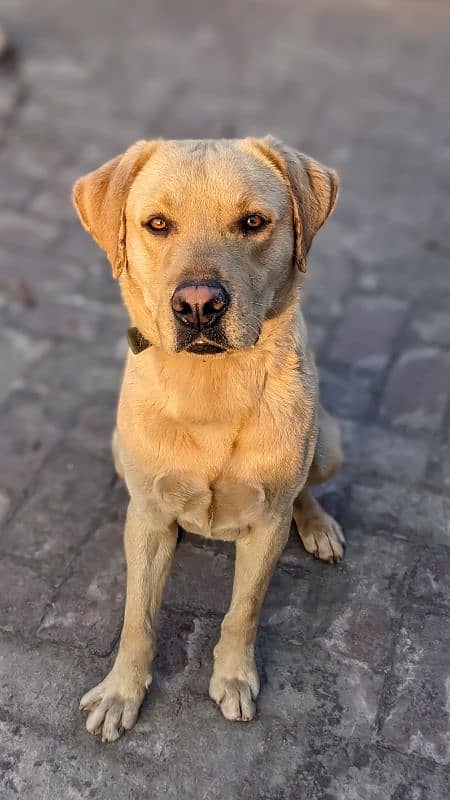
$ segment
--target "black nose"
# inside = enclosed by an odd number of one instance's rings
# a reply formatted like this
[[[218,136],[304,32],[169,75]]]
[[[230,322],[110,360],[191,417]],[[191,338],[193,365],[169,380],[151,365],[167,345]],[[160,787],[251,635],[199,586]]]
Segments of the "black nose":
[[[230,297],[226,289],[219,282],[206,280],[207,281],[188,281],[179,285],[173,294],[171,303],[173,312],[176,318],[186,326],[200,330],[206,327],[213,327],[225,312],[230,302]]]

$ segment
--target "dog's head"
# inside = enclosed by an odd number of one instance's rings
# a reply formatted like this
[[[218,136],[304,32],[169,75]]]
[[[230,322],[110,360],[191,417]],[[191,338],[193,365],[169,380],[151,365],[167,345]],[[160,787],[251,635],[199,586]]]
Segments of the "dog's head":
[[[133,322],[145,336],[168,352],[215,353],[249,347],[256,343],[265,320],[278,314],[291,297],[298,270],[305,271],[307,254],[313,238],[334,208],[337,195],[337,174],[269,136],[263,139],[138,142],[121,155],[75,182],[73,197],[81,222],[108,256]]]

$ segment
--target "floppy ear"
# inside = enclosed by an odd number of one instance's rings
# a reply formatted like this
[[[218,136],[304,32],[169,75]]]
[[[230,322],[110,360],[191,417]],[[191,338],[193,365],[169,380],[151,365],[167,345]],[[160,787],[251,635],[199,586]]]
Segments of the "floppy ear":
[[[72,191],[73,202],[83,226],[92,236],[96,242],[105,252],[111,264],[114,278],[118,278],[126,264],[126,225],[125,208],[129,190],[134,180],[156,147],[156,142],[138,141],[126,151],[94,171],[77,180]]]
[[[286,145],[271,135],[255,141],[260,150],[280,174],[287,187],[292,204],[294,231],[294,260],[301,271],[306,273],[306,257],[315,235],[334,209],[338,194],[338,177],[336,172],[326,167],[304,154]]]

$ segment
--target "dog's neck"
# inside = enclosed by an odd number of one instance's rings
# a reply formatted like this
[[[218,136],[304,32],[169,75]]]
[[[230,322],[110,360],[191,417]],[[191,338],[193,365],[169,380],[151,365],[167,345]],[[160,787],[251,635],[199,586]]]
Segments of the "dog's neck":
[[[292,303],[279,314],[264,322],[259,340],[253,347],[217,355],[200,356],[187,353],[167,353],[157,345],[147,346],[137,330],[131,336],[139,352],[129,354],[126,367],[132,378],[132,384],[137,391],[136,401],[159,407],[159,412],[192,424],[240,423],[260,403],[266,387],[267,376],[274,380],[290,371],[294,374],[301,358],[299,328],[302,323],[297,303]]]

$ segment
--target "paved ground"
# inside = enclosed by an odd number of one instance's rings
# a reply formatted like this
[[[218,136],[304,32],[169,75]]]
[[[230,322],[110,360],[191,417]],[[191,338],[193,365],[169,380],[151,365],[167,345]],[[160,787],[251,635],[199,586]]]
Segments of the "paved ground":
[[[444,800],[450,796],[450,530],[449,525],[450,201],[450,5],[438,0],[309,0],[301,4],[293,0],[135,1],[3,0],[0,14],[19,50],[0,70],[0,315],[0,516],[4,519],[0,542],[1,798],[185,798],[197,800]],[[229,594],[233,562],[230,549],[183,540],[163,610],[156,680],[137,727],[116,745],[104,746],[86,733],[76,700],[102,676],[111,662],[120,627],[124,586],[121,534],[126,498],[110,466],[109,439],[124,350],[125,320],[105,262],[78,225],[68,199],[72,179],[142,136],[208,136],[262,133],[271,130],[340,169],[343,189],[338,211],[313,247],[305,306],[319,357],[325,401],[342,419],[346,445],[346,467],[324,494],[327,507],[337,512],[350,540],[345,563],[336,569],[313,561],[293,537],[279,566],[264,609],[257,649],[263,683],[258,719],[247,725],[227,723],[206,695],[213,647]]]

